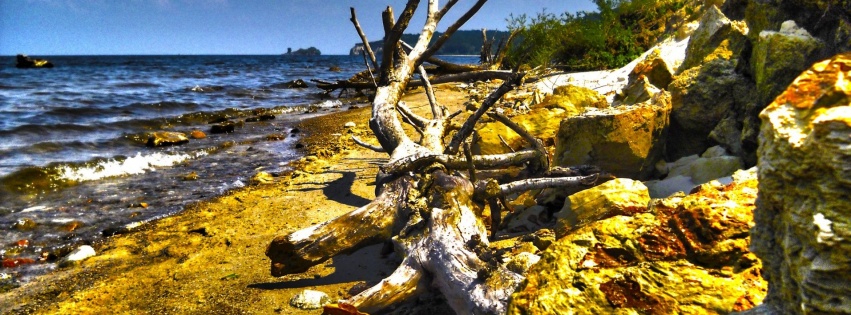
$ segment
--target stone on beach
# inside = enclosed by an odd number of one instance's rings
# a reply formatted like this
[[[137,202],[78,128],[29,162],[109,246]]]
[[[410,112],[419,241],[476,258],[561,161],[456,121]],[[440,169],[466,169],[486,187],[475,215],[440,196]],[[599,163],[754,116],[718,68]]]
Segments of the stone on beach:
[[[151,147],[155,147],[177,145],[188,143],[189,139],[184,133],[176,132],[161,131],[159,132],[155,132],[150,134],[147,142],[147,146]]]
[[[190,134],[190,138],[195,139],[202,139],[206,138],[206,134],[203,131],[199,130],[195,129],[197,130],[192,130]]]
[[[572,88],[563,88],[564,94],[557,94],[546,99],[542,103],[531,106],[529,113],[512,116],[512,121],[540,139],[546,144],[551,144],[555,142],[556,133],[562,119],[578,114],[586,106],[600,106],[601,102],[605,103],[605,99],[597,93],[588,89],[576,87]],[[522,137],[500,122],[491,121],[480,125],[477,130],[478,137],[474,140],[473,151],[482,154],[493,154],[506,153],[532,146],[524,141]]]
[[[329,303],[330,299],[326,293],[320,291],[310,290],[303,290],[294,296],[289,302],[291,306],[301,309],[309,310],[322,308],[322,306]]]
[[[664,92],[646,102],[630,106],[621,106],[604,109],[587,109],[581,114],[563,120],[558,129],[554,159],[555,164],[566,166],[589,164],[598,166],[604,170],[620,177],[643,179],[652,174],[654,165],[662,156],[668,126],[671,107],[668,93]]]
[[[270,173],[261,171],[262,172],[258,172],[250,179],[250,183],[254,185],[265,184],[271,183],[274,182],[274,178]]]
[[[66,267],[71,266],[77,264],[82,261],[96,255],[95,249],[88,245],[82,245],[74,250],[59,261],[58,264],[61,267]]]
[[[681,192],[688,193],[696,186],[717,179],[732,175],[736,171],[741,169],[745,166],[743,162],[738,156],[730,156],[721,146],[716,146],[706,150],[701,156],[693,155],[681,158],[673,162],[668,163],[663,161],[658,162],[656,166],[659,173],[668,175],[664,179],[645,182],[650,191],[650,196],[654,198],[665,198],[676,192]]]
[[[650,198],[647,187],[641,182],[625,178],[618,178],[592,188],[579,192],[568,197],[561,211],[556,213],[557,220],[556,237],[561,237],[565,235],[571,230],[588,223],[618,215],[627,215],[646,211]]]
[[[235,122],[227,121],[222,123],[211,126],[210,133],[216,134],[229,133],[234,132],[236,126]]]

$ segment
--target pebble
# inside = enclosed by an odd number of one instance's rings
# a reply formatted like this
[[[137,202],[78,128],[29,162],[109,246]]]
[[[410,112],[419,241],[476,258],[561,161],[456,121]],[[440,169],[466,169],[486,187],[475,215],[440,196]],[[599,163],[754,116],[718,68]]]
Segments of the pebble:
[[[260,171],[251,178],[250,183],[256,185],[262,184],[266,184],[274,182],[274,177],[269,173]]]
[[[197,129],[190,132],[190,138],[195,139],[202,139],[206,138],[206,134],[202,131]]]
[[[306,310],[317,309],[330,302],[330,299],[326,293],[318,291],[312,290],[304,290],[294,296],[290,301],[290,305],[297,308]]]
[[[59,266],[62,267],[70,266],[78,263],[88,258],[96,255],[95,250],[91,246],[87,245],[82,245],[74,250],[66,256],[61,259],[58,263]]]

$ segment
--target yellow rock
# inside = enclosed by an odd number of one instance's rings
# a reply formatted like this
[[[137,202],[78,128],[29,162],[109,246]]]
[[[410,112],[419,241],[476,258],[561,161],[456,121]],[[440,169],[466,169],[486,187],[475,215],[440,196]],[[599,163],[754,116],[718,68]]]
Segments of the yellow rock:
[[[617,215],[636,213],[646,211],[650,198],[648,189],[642,182],[625,178],[616,178],[596,187],[579,192],[568,197],[562,210],[556,213],[557,220],[556,237],[562,237],[570,230],[580,225]]]
[[[602,108],[608,106],[605,97],[595,91],[581,87],[567,85],[555,89],[554,94],[546,97],[542,103],[532,106],[530,112],[511,117],[512,121],[518,124],[528,132],[548,145],[553,144],[561,121],[568,117],[574,116],[581,112],[583,108],[590,107]],[[478,136],[474,144],[474,149],[477,153],[486,154],[495,154],[512,152],[530,146],[516,133],[499,122],[489,122],[482,125],[477,131]]]

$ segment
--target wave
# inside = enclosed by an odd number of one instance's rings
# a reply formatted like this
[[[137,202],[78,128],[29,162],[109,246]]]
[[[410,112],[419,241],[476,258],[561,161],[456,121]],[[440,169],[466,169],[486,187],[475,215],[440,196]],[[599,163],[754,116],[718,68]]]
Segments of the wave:
[[[100,162],[92,166],[78,167],[70,165],[66,165],[58,168],[58,179],[79,182],[96,180],[111,177],[142,174],[160,167],[169,167],[187,160],[197,158],[208,154],[203,151],[192,154],[181,153],[175,154],[155,153],[147,155],[143,155],[140,153],[133,157],[129,157],[123,160],[111,159]]]
[[[0,183],[10,192],[38,193],[59,188],[72,186],[78,183],[114,177],[143,174],[164,167],[170,167],[185,161],[208,155],[205,150],[193,153],[184,153],[170,154],[158,152],[146,155],[139,153],[131,157],[118,157],[106,159],[97,159],[89,162],[79,163],[68,163],[56,162],[43,167],[32,166],[20,169],[0,179]]]

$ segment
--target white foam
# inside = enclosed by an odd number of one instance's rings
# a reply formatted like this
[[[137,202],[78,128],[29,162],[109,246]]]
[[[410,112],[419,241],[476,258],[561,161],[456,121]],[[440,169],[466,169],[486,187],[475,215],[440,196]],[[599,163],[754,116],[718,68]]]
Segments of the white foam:
[[[339,100],[327,100],[317,104],[317,105],[322,108],[333,108],[342,106],[344,104]]]
[[[31,212],[47,210],[50,209],[49,207],[45,206],[35,206],[27,208],[21,210],[21,213]]]
[[[98,163],[96,166],[77,168],[70,166],[62,167],[59,171],[59,177],[62,179],[76,181],[90,181],[110,177],[126,175],[137,175],[152,171],[159,167],[168,167],[184,161],[202,156],[207,154],[206,151],[194,154],[173,154],[155,153],[148,155],[143,155],[140,153],[133,157],[120,161],[112,159]]]

